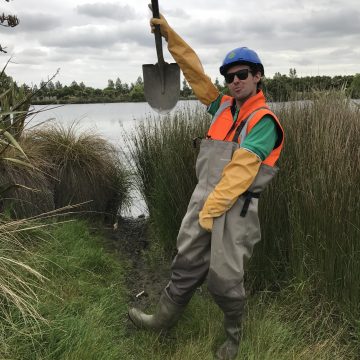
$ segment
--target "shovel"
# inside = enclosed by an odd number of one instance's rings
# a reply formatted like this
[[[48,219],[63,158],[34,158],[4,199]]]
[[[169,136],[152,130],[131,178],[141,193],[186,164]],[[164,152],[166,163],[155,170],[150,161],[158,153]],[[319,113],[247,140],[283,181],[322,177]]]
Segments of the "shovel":
[[[154,65],[152,64],[142,64],[144,84],[144,91],[145,99],[154,110],[161,114],[165,114],[175,107],[178,100],[180,92],[180,71],[179,66],[175,63],[168,64],[163,58],[162,39],[160,31],[160,26],[156,24],[154,33],[155,35],[155,40],[158,63]],[[160,18],[159,11],[158,0],[151,0],[153,15],[154,18]]]

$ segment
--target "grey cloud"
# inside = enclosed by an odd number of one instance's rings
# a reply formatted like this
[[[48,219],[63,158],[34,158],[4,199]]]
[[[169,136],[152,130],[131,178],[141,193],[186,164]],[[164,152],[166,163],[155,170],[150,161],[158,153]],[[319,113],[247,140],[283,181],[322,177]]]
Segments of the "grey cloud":
[[[33,32],[43,32],[47,31],[52,30],[61,26],[61,21],[59,18],[49,14],[41,13],[25,13],[21,15],[20,24],[15,29],[20,32],[32,33]]]
[[[174,17],[183,18],[189,18],[190,16],[188,12],[187,12],[183,9],[177,8],[173,9],[169,8],[165,8],[167,9],[164,9],[164,14],[166,14],[166,17],[170,17],[170,16]],[[160,10],[161,11],[162,11],[161,7]]]
[[[119,21],[125,21],[137,18],[134,9],[127,5],[121,6],[115,3],[98,3],[90,3],[82,5],[77,6],[77,12],[80,14],[85,15],[96,18],[104,18],[113,19]]]
[[[142,46],[149,47],[154,46],[154,38],[151,36],[150,31],[145,31],[145,29],[134,28],[127,26],[119,26],[107,27],[105,28],[93,25],[86,25],[88,26],[75,27],[45,37],[40,41],[42,45],[51,47],[68,48],[108,48],[116,45],[117,44],[124,45],[130,43],[134,43]]]
[[[30,48],[32,49],[26,49],[20,52],[15,54],[15,62],[23,64],[41,64],[41,63],[47,56],[47,52],[44,51],[40,49],[34,48]]]
[[[289,33],[301,33],[313,37],[325,37],[359,36],[360,28],[360,11],[356,8],[353,9],[349,8],[343,9],[330,9],[319,11],[312,11],[309,16],[292,21],[288,21],[284,27],[280,29]]]

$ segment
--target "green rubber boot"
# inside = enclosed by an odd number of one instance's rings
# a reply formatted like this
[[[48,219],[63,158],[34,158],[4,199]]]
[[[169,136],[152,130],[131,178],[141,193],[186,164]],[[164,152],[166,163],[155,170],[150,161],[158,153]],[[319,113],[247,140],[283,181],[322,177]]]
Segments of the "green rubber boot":
[[[185,305],[180,305],[174,302],[168,295],[166,291],[163,291],[160,298],[155,311],[153,315],[148,315],[144,313],[140,310],[135,308],[130,309],[128,312],[129,317],[136,327],[145,329],[156,330],[168,329],[175,325],[185,309]]]
[[[227,337],[225,341],[220,347],[216,353],[216,360],[231,360],[236,359],[238,353],[241,335],[241,318],[237,319],[231,319],[225,316],[224,322],[224,326]]]

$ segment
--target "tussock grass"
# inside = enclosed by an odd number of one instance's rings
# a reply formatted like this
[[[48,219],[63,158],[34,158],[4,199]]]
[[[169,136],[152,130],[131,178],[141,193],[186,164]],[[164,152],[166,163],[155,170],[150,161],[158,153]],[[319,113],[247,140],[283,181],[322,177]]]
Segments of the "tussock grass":
[[[197,151],[192,145],[192,141],[196,136],[204,137],[211,118],[199,107],[194,109],[187,108],[163,117],[149,118],[139,124],[134,133],[130,135],[128,145],[129,153],[137,171],[136,181],[139,189],[145,200],[150,213],[151,228],[155,238],[159,241],[161,247],[168,254],[174,250],[175,242],[179,226],[184,215],[192,192],[196,184],[195,166]]]
[[[53,165],[52,177],[58,180],[52,182],[55,207],[60,207],[68,205],[90,201],[83,209],[96,213],[105,214],[111,218],[115,216],[122,206],[126,205],[128,198],[130,184],[127,172],[122,164],[119,151],[110,143],[99,135],[91,132],[79,132],[76,123],[66,128],[59,124],[49,125],[27,133],[27,136],[43,155]]]
[[[38,150],[39,150],[31,141],[23,137],[19,141],[23,150],[26,155],[26,160],[21,152],[11,146],[7,147],[1,154],[0,169],[0,182],[2,190],[1,197],[1,210],[6,211],[16,218],[22,218],[34,216],[42,213],[54,210],[54,205],[53,192],[51,188],[50,174],[52,165],[47,160]]]

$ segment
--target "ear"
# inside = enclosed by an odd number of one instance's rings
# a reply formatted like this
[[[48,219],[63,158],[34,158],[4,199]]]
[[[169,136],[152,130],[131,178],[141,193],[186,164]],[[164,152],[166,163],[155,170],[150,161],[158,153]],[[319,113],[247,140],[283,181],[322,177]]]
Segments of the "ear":
[[[258,83],[261,79],[261,72],[259,71],[254,75],[253,76],[253,77],[256,83]]]

